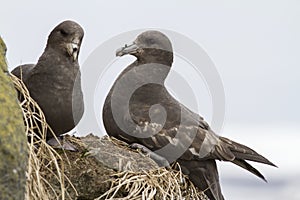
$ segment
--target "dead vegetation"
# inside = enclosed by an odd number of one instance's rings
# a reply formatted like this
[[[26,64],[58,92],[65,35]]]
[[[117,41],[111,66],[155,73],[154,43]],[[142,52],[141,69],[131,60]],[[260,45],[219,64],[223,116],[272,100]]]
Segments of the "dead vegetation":
[[[127,194],[123,197],[118,199],[126,200],[151,199],[185,199],[202,200],[206,198],[203,192],[199,192],[187,178],[183,175],[181,171],[172,170],[168,170],[164,168],[158,168],[153,170],[136,172],[134,171],[125,171],[115,174],[116,178],[113,180],[111,180],[111,188],[98,198],[96,200],[105,199],[116,199],[119,192]]]
[[[45,117],[42,111],[38,105],[30,96],[29,92],[23,82],[15,76],[11,74],[11,78],[20,96],[21,95],[23,100],[20,103],[23,112],[23,116],[25,124],[26,130],[26,134],[28,137],[28,144],[29,156],[27,174],[26,194],[25,198],[29,200],[52,199],[70,199],[68,193],[65,189],[65,181],[68,181],[64,173],[64,162],[62,162],[62,157],[50,146],[46,142],[46,133],[48,129],[50,129],[46,122]],[[59,192],[53,188],[52,184],[44,176],[49,174],[51,174],[57,181],[60,185],[61,190]]]

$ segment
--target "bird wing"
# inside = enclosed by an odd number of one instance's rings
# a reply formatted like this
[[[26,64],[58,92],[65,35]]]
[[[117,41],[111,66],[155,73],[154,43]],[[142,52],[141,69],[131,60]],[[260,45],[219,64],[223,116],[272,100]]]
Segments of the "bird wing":
[[[215,159],[223,161],[229,161],[245,169],[259,177],[265,180],[261,173],[244,160],[248,160],[275,166],[275,165],[264,157],[245,145],[240,144],[229,139],[216,135],[210,128],[208,124],[204,119],[187,108],[180,103],[168,93],[166,89],[162,89],[158,96],[152,99],[156,99],[163,108],[152,109],[153,102],[142,101],[132,102],[131,107],[131,118],[137,125],[133,133],[138,139],[140,143],[164,157],[169,161],[174,161],[178,159],[190,161],[193,160],[197,160],[202,161],[210,159]],[[156,96],[156,91],[151,94]],[[165,120],[160,118],[165,115]],[[148,137],[138,137],[143,135]]]
[[[30,77],[29,75],[34,67],[35,67],[35,64],[25,64],[23,65],[18,66],[14,69],[13,69],[11,73],[13,74],[20,79],[25,83],[27,82],[28,77]]]

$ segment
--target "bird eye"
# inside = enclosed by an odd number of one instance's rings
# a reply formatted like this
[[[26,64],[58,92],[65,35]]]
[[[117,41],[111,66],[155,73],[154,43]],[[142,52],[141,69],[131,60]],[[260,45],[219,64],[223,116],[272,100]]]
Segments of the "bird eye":
[[[60,32],[63,36],[67,36],[68,34],[65,30],[61,29]]]

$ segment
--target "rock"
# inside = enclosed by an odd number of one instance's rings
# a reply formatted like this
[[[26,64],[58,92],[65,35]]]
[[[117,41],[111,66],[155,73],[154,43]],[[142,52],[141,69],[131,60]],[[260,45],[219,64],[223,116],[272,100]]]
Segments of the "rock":
[[[78,148],[78,152],[57,150],[61,154],[63,162],[65,174],[73,185],[77,192],[77,195],[69,182],[65,180],[65,187],[69,195],[70,199],[79,199],[83,200],[96,199],[113,199],[117,198],[138,199],[142,199],[142,195],[146,199],[162,199],[170,197],[172,194],[175,199],[190,199],[207,200],[203,192],[197,190],[187,178],[182,173],[172,169],[160,168],[153,160],[136,150],[131,150],[127,144],[107,136],[100,138],[91,134],[85,137],[77,138],[70,136],[66,136],[66,140]],[[59,192],[60,186],[53,174],[49,174],[43,178],[47,179],[53,188]]]
[[[11,199],[24,199],[25,195],[25,188],[26,180],[25,173],[27,166],[28,159],[27,146],[27,139],[25,133],[25,129],[22,116],[22,112],[17,99],[17,95],[12,82],[8,74],[6,60],[5,56],[6,52],[6,47],[1,37],[0,38],[0,109],[0,161],[0,199],[10,200]]]

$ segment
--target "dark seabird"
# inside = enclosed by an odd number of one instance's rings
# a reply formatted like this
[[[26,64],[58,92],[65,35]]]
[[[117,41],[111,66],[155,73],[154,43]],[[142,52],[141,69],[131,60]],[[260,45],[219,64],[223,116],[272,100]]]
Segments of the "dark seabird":
[[[81,118],[83,114],[84,110],[83,96],[81,86],[81,79],[80,68],[78,62],[78,57],[82,40],[84,35],[84,32],[81,26],[77,23],[73,21],[64,21],[58,25],[53,29],[48,37],[46,48],[36,64],[26,64],[17,67],[11,72],[23,81],[29,90],[31,96],[39,105],[45,114],[46,120],[54,132],[56,136],[58,136],[69,131],[74,128]],[[47,139],[49,139],[53,136],[48,131],[47,135]]]
[[[246,160],[253,161],[270,165],[275,166],[274,164],[248,147],[221,136],[216,135],[205,120],[197,114],[193,112],[179,102],[169,93],[164,85],[164,82],[171,68],[173,61],[173,53],[171,43],[167,36],[158,31],[146,31],[138,36],[136,40],[131,45],[127,45],[117,51],[117,56],[121,56],[130,54],[136,57],[136,61],[127,67],[119,76],[115,82],[106,98],[103,110],[103,119],[105,128],[108,134],[135,146],[138,144],[158,155],[164,158],[170,163],[177,161],[180,165],[183,172],[188,175],[191,181],[198,187],[205,192],[208,197],[212,200],[223,200],[224,198],[221,192],[217,168],[215,160],[228,161],[233,163],[247,170],[257,176],[265,180],[264,176],[257,170],[249,164]]]

